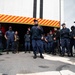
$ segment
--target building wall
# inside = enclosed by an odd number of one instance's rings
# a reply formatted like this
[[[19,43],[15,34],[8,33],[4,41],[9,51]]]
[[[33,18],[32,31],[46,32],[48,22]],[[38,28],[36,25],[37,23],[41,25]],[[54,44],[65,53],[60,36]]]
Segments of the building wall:
[[[33,17],[33,0],[0,0],[0,14],[14,15],[19,16],[32,17]]]
[[[43,18],[54,20],[59,20],[60,18],[60,14],[59,16],[60,10],[59,8],[60,6],[59,2],[60,4],[59,0],[44,0],[44,4],[42,5],[44,5],[43,10]]]
[[[64,0],[64,20],[66,24],[67,27],[70,28],[71,28],[72,24],[73,25],[75,26],[75,22],[74,24],[75,18],[75,0],[71,0],[67,1],[69,0]]]
[[[0,0],[0,14],[14,15],[18,16],[31,17],[32,19],[33,15],[33,5],[34,7],[33,3],[34,5],[34,0]],[[60,16],[59,13],[60,11],[59,6],[60,8],[59,4],[59,0],[43,0],[43,19],[56,20],[60,21],[59,20]],[[37,5],[36,18],[39,18],[40,16],[40,0],[37,0]]]

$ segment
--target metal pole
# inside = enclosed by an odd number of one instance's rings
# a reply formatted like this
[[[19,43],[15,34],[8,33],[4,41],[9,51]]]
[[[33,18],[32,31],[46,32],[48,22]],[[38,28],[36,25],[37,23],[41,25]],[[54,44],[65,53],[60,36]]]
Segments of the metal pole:
[[[43,19],[43,0],[40,0],[40,18]]]
[[[37,10],[37,0],[34,0],[34,1],[33,5],[34,3],[33,8],[33,18],[36,18]]]

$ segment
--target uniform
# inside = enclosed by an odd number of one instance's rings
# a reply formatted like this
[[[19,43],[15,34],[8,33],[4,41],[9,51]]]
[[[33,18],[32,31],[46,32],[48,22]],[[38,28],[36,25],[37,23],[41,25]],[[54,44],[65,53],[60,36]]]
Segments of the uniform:
[[[10,43],[11,43],[11,49],[13,53],[14,51],[14,31],[12,31],[8,30],[5,34],[7,38],[7,45],[6,50],[7,48],[7,54],[9,49]]]
[[[41,58],[42,56],[42,51],[43,53],[42,46],[42,40],[41,39],[43,31],[43,28],[41,27],[38,28],[38,25],[34,25],[31,29],[31,33],[32,37],[31,35],[32,41],[32,45],[34,56],[35,59],[37,56],[36,54],[38,48],[39,49],[40,55]]]
[[[44,37],[43,34],[41,39],[42,45],[41,44],[43,52],[44,54]]]
[[[25,54],[28,50],[30,54],[30,34],[25,34],[24,38],[25,40]]]
[[[70,52],[72,57],[73,55],[73,49],[72,49],[74,45],[74,50],[75,48],[75,38],[74,40],[75,34],[75,27],[73,25],[71,28],[72,31],[70,33]]]
[[[65,47],[67,50],[68,55],[69,57],[70,49],[70,38],[69,40],[70,34],[70,30],[68,28],[64,28],[60,30],[61,42],[62,52],[62,56],[64,56],[65,52]]]

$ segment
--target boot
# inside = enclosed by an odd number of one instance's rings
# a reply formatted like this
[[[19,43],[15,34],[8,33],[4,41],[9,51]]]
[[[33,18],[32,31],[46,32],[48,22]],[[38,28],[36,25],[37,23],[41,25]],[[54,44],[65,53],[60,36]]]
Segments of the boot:
[[[37,57],[37,55],[35,53],[33,57],[35,60]]]
[[[44,57],[41,53],[40,56],[40,58],[44,59]]]

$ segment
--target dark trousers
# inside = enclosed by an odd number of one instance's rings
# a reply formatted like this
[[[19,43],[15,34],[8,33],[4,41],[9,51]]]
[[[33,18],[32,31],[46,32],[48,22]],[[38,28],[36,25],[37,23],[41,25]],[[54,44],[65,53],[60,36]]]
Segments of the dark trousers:
[[[54,54],[58,53],[61,54],[60,45],[60,40],[54,40],[53,43],[53,48],[52,52],[53,54],[56,53]]]
[[[32,46],[34,55],[36,56],[37,50],[38,49],[40,53],[40,57],[41,56],[43,51],[42,48],[42,41],[40,40],[32,40]]]
[[[25,42],[25,52],[28,51],[30,51],[30,42]]]
[[[18,51],[19,45],[19,41],[15,41],[14,44],[15,53],[16,52],[20,52]]]
[[[11,45],[11,49],[13,53],[14,51],[14,40],[12,40],[8,39],[7,42],[7,47],[6,48],[8,53],[9,49],[10,43]]]
[[[61,50],[63,55],[64,53],[65,55],[65,47],[67,50],[68,55],[70,52],[70,40],[67,38],[63,38],[62,40],[61,38],[61,44],[62,50]]]
[[[44,49],[47,54],[48,51],[48,43],[46,42],[44,42]]]
[[[70,39],[70,52],[72,57],[73,55],[73,45],[75,50],[75,39]]]
[[[2,42],[0,39],[0,52],[2,52],[3,47]]]
[[[60,43],[60,39],[58,39],[57,41],[56,39],[57,45],[57,51],[60,55],[61,54]]]
[[[44,47],[44,41],[41,40],[41,44],[43,53],[45,52]]]
[[[51,53],[53,49],[53,40],[52,42],[48,42],[48,52]]]
[[[52,54],[56,54],[57,42],[58,41],[53,41],[53,45]]]

